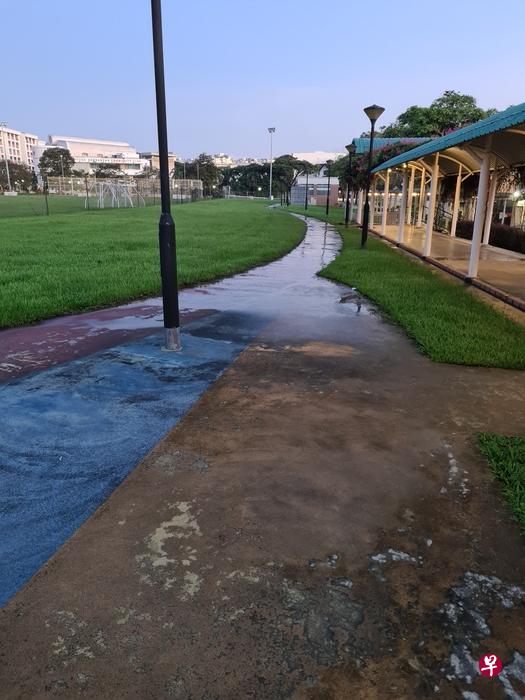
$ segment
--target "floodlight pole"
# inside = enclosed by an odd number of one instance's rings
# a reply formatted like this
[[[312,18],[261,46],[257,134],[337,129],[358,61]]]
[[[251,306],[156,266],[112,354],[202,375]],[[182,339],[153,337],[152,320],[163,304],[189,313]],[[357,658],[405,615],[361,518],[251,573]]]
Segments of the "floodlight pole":
[[[7,125],[6,122],[0,122],[0,127],[2,130],[2,144],[4,152],[4,157],[6,170],[8,189],[10,191],[12,190],[11,185],[10,175],[9,168],[7,153],[7,148],[5,144],[5,132],[4,130]]]
[[[269,127],[268,130],[270,138],[270,158],[269,181],[269,196],[270,200],[273,200],[272,187],[273,163],[273,135],[277,129],[274,127]]]
[[[169,351],[177,351],[181,349],[179,307],[178,294],[176,252],[175,224],[171,214],[166,108],[162,28],[161,0],[151,0],[153,45],[156,94],[157,126],[158,132],[160,181],[161,191],[161,214],[159,222],[159,241],[163,304],[163,310],[166,344],[165,349]]]

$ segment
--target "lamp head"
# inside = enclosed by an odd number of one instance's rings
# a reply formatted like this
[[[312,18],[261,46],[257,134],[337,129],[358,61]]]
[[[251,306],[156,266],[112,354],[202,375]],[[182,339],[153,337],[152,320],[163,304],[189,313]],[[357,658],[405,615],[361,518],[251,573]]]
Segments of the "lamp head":
[[[351,143],[345,147],[349,155],[350,156],[354,155],[356,151],[356,147],[354,143]]]
[[[330,159],[326,161],[326,164],[329,168],[333,163],[334,161]]]
[[[275,133],[276,129],[275,127],[269,127],[268,130],[269,133],[271,134]]]
[[[383,113],[385,109],[375,104],[371,105],[371,106],[364,108],[364,111],[372,123],[375,123]]]

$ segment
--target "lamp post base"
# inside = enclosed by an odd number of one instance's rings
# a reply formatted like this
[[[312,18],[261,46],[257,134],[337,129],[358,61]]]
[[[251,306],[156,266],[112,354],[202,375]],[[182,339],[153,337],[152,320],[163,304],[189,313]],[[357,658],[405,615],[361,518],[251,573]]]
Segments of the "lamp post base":
[[[165,328],[165,346],[162,347],[162,350],[172,352],[182,351],[181,337],[180,334],[180,328]]]

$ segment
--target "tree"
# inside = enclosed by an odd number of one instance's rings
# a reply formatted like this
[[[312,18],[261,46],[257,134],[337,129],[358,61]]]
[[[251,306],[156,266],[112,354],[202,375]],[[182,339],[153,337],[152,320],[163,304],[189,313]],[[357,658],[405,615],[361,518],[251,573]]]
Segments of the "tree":
[[[95,166],[94,173],[97,178],[118,178],[123,176],[123,172],[119,169],[114,167],[111,163],[102,163]]]
[[[399,115],[393,123],[381,129],[378,135],[386,137],[434,137],[439,136],[492,115],[497,110],[491,109],[485,110],[479,107],[474,97],[450,90],[445,92],[431,103],[429,107],[412,106]]]
[[[160,170],[151,166],[146,166],[142,171],[135,176],[135,178],[142,179],[156,179],[160,178]]]
[[[71,155],[69,150],[56,147],[52,147],[47,149],[43,152],[39,162],[41,172],[48,176],[67,176],[71,175],[71,169],[75,162],[74,158]]]
[[[300,160],[289,154],[281,155],[273,161],[273,172],[277,180],[281,183],[284,190],[289,190],[295,182],[298,175],[302,173],[313,172],[310,168],[319,169],[306,161]]]
[[[331,168],[332,175],[339,178],[340,184],[346,188],[350,177],[351,190],[355,192],[365,189],[366,185],[368,168],[368,153],[367,153],[352,156],[352,168],[349,172],[349,167],[348,156],[341,158],[334,163]],[[381,148],[375,149],[372,155],[372,168],[374,168],[390,159],[395,157],[413,148],[415,144],[399,142]]]
[[[267,196],[269,184],[269,171],[268,166],[255,163],[242,166],[238,166],[224,170],[222,185],[230,187],[235,194],[254,195],[260,195]]]
[[[222,180],[222,174],[218,167],[214,163],[212,156],[202,152],[195,160],[186,164],[186,179],[200,179],[203,183],[204,190],[211,191],[214,185],[216,186],[220,184]],[[182,173],[184,168],[183,164],[177,163],[175,169],[176,177],[183,177],[178,173]]]
[[[27,165],[10,161],[8,163],[11,188],[16,191],[23,191],[28,192],[32,188],[34,175],[33,172]],[[8,189],[7,171],[6,170],[5,161],[0,161],[0,187],[3,191]]]

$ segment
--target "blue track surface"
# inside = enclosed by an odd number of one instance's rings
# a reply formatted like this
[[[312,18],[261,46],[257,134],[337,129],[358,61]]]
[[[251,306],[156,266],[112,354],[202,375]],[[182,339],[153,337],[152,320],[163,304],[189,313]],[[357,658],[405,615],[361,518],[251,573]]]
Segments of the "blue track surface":
[[[228,366],[259,330],[261,322],[248,321],[240,314],[221,313],[192,323],[183,338],[183,352],[167,353],[160,350],[161,336],[157,335],[95,354],[19,380],[0,388],[2,415],[0,426],[1,453],[0,464],[0,605],[4,604],[104,501],[140,460],[183,415]]]

